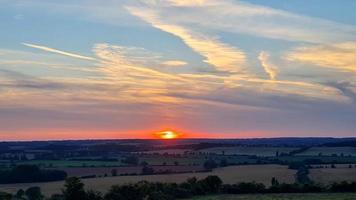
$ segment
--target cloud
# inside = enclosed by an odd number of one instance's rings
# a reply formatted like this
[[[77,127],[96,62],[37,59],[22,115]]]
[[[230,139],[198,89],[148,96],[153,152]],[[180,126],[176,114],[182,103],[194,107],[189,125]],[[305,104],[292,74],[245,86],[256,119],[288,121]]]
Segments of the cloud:
[[[72,53],[63,51],[48,47],[44,46],[42,46],[26,43],[22,43],[23,45],[34,48],[49,52],[50,52],[62,55],[80,59],[89,60],[95,61],[97,59],[90,57],[84,56]]]
[[[328,45],[314,45],[299,47],[288,53],[287,52],[286,58],[287,60],[316,65],[319,66],[334,69],[341,71],[347,71],[356,72],[356,43],[352,42],[344,43]]]
[[[270,63],[269,59],[270,57],[269,53],[263,51],[259,53],[258,59],[260,60],[261,64],[263,67],[265,71],[269,76],[271,80],[276,80],[277,76],[279,71],[278,71],[277,67]]]
[[[170,60],[162,62],[163,65],[175,67],[183,66],[188,64],[187,62],[178,60]]]
[[[355,26],[338,23],[322,19],[304,16],[281,10],[240,1],[226,0],[183,1],[177,0],[171,0],[169,1],[151,1],[151,7],[156,8],[156,12],[159,12],[160,16],[170,23],[193,27],[196,27],[220,31],[236,33],[242,33],[262,37],[292,41],[300,41],[314,43],[332,43],[353,40],[356,32]],[[181,12],[183,8],[185,12]]]
[[[205,62],[214,66],[217,70],[221,71],[230,72],[240,72],[244,69],[245,63],[245,53],[241,50],[219,41],[218,39],[202,34],[192,30],[185,27],[169,23],[164,21],[164,17],[160,16],[159,13],[146,7],[127,7],[130,13],[140,18],[149,23],[153,26],[164,31],[172,34],[182,39],[182,41],[190,47],[196,52],[206,58],[204,61]]]

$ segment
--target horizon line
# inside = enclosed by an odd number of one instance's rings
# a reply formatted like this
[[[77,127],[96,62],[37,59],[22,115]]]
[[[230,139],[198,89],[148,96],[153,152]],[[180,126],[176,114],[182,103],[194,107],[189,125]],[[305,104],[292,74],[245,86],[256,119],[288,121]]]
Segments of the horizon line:
[[[356,136],[348,137],[342,137],[322,136],[315,136],[311,137],[301,136],[300,137],[296,136],[290,136],[286,137],[261,137],[241,138],[209,138],[211,137],[205,138],[198,137],[194,138],[178,138],[172,139],[152,138],[100,138],[94,139],[96,138],[80,139],[58,139],[28,140],[0,140],[0,143],[15,142],[54,142],[75,141],[100,141],[121,140],[159,140],[166,141],[187,140],[237,140],[244,140],[265,139],[356,139]]]

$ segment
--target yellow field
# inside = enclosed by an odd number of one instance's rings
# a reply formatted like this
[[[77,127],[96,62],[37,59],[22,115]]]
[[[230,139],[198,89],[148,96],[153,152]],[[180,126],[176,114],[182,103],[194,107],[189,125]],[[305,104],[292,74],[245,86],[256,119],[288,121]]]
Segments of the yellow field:
[[[310,169],[310,178],[315,181],[321,183],[328,184],[332,182],[349,181],[356,181],[356,168],[351,168],[351,169],[344,167],[337,166],[337,168],[328,168],[314,169]]]
[[[104,178],[83,179],[83,181],[88,189],[98,190],[105,193],[113,184],[134,183],[143,180],[154,182],[182,182],[191,177],[203,178],[209,175],[218,175],[226,183],[231,183],[255,181],[269,185],[272,177],[276,177],[281,182],[291,183],[294,182],[294,178],[295,170],[288,170],[286,166],[274,165],[247,165],[243,166],[233,166],[217,169],[212,172],[202,173],[189,173],[181,174],[159,175],[135,176],[108,177]],[[40,186],[45,195],[49,195],[60,192],[63,185],[63,181],[58,182],[43,183],[29,184],[18,184],[0,185],[0,190],[13,193],[20,189],[20,188],[25,189],[31,186]]]

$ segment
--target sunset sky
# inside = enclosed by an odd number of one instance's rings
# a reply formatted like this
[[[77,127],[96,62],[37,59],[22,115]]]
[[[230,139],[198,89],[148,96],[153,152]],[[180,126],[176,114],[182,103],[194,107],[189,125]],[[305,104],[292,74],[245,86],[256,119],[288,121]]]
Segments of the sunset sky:
[[[75,0],[0,0],[0,140],[30,140],[108,138],[154,138],[157,131],[177,131],[181,137],[234,138],[256,137],[327,136],[339,137],[356,135],[356,1],[350,0],[244,0]]]

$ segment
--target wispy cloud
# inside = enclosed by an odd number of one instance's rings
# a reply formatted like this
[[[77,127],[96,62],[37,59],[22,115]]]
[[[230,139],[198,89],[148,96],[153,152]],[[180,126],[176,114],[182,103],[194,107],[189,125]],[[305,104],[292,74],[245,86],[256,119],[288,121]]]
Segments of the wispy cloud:
[[[286,58],[287,60],[299,62],[316,65],[323,67],[330,68],[343,71],[351,71],[356,72],[356,43],[346,43],[327,45],[319,45],[299,47],[292,51],[287,54]]]
[[[138,17],[151,24],[155,27],[164,31],[172,34],[178,37],[196,52],[205,57],[204,63],[205,62],[214,66],[218,70],[228,72],[240,72],[244,70],[245,64],[245,53],[241,50],[237,48],[221,42],[215,38],[197,32],[189,29],[188,28],[167,22],[163,21],[164,17],[159,16],[159,12],[152,10],[148,7],[127,7],[130,13]]]
[[[265,71],[269,76],[271,80],[276,80],[278,73],[278,68],[269,61],[270,57],[269,53],[263,51],[259,53],[258,59],[260,60],[261,64],[263,67]]]
[[[172,0],[168,1],[150,1],[156,9],[165,20],[175,24],[188,25],[192,27],[206,28],[220,31],[249,34],[262,37],[286,40],[291,41],[299,41],[315,43],[331,43],[352,40],[356,32],[356,27],[351,25],[347,25],[317,18],[309,17],[282,10],[241,1],[223,0],[201,0],[189,1]],[[180,11],[184,8],[184,12]]]
[[[44,46],[37,45],[28,43],[21,43],[24,45],[33,48],[39,49],[45,51],[62,55],[80,59],[89,60],[95,61],[96,59],[94,58],[81,55],[64,51],[63,51],[56,49]]]
[[[177,67],[187,65],[188,63],[184,61],[176,60],[170,60],[162,62],[163,65]]]

